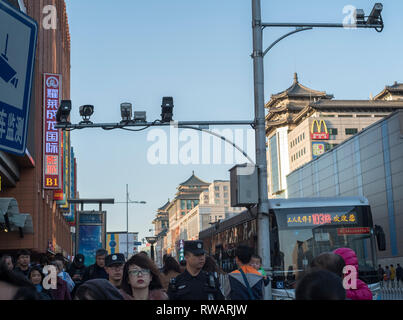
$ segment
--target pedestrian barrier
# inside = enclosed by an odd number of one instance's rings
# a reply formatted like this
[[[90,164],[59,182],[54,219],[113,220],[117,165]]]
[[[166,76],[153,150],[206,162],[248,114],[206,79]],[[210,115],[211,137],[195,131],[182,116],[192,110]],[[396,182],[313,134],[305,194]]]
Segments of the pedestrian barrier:
[[[380,300],[403,300],[403,288],[382,288],[380,292],[381,298],[380,296]]]

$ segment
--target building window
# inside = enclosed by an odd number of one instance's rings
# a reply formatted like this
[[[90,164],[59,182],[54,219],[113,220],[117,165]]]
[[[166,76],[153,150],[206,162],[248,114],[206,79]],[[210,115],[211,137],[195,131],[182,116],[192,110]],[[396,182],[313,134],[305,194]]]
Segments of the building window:
[[[339,113],[338,117],[347,118],[352,118],[353,116],[354,115],[343,114],[345,115],[341,114],[341,116]]]
[[[302,135],[303,139],[305,139],[305,135],[304,131]]]
[[[192,209],[192,200],[187,200],[187,209],[190,210]]]
[[[226,191],[228,191],[228,186],[223,186],[223,190]]]
[[[328,131],[329,131],[329,135],[337,135],[338,133],[338,129],[336,128],[329,128]]]
[[[184,210],[185,208],[186,203],[185,200],[181,200],[181,209]]]
[[[226,191],[224,194],[224,198],[228,198],[228,193]]]
[[[358,133],[358,129],[354,128],[346,128],[345,130],[345,134],[348,135],[353,135],[357,133]]]
[[[220,193],[215,193],[215,197],[218,198],[220,198]]]
[[[219,186],[215,186],[214,189],[215,191],[219,191],[220,190]]]
[[[224,205],[228,205],[228,200],[224,200]]]
[[[194,200],[194,207],[195,207],[199,204],[199,200]]]

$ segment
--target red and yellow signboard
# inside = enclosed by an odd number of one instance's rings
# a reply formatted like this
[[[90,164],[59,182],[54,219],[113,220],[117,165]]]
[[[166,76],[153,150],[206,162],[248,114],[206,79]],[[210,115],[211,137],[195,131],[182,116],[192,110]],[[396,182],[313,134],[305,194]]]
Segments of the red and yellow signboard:
[[[329,139],[329,135],[326,124],[324,120],[315,120],[312,122],[311,131],[311,139],[314,140],[327,140]],[[315,131],[315,124],[316,126],[316,130],[318,131]],[[322,129],[322,124],[323,126],[323,132]]]
[[[43,151],[44,155],[43,160],[43,185],[44,189],[59,189],[62,187],[61,174],[60,151],[60,130],[55,128],[56,122],[56,115],[59,105],[60,100],[62,76],[57,74],[44,74],[44,122]]]

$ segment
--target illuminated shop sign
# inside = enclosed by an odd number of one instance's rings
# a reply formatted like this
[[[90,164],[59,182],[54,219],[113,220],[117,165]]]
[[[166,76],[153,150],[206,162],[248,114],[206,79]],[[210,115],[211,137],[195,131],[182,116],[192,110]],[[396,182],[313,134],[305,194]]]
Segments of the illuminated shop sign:
[[[62,185],[61,176],[60,142],[60,130],[55,128],[56,122],[56,114],[58,109],[61,90],[61,75],[53,74],[44,74],[44,126],[43,151],[44,155],[43,168],[44,173],[43,176],[44,179],[43,184],[44,189],[61,189]]]
[[[311,139],[314,140],[327,140],[329,139],[329,135],[326,124],[324,120],[315,120],[312,122],[311,131]],[[322,128],[322,124],[323,126],[323,131]],[[316,126],[316,130],[315,132],[315,128]]]
[[[341,214],[339,213],[314,213],[312,214],[291,214],[287,215],[287,226],[291,227],[296,226],[314,226],[326,224],[357,224],[357,218],[356,213]]]

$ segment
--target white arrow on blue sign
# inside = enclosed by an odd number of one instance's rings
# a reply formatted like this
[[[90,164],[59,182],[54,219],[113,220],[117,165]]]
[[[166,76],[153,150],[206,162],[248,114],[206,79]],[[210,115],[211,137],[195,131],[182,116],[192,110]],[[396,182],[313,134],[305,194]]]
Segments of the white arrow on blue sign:
[[[0,0],[0,149],[9,152],[19,155],[25,155],[29,118],[29,114],[36,48],[38,27],[37,22],[28,16],[12,7],[2,0]]]

